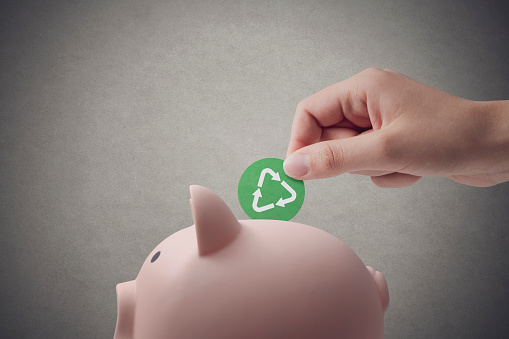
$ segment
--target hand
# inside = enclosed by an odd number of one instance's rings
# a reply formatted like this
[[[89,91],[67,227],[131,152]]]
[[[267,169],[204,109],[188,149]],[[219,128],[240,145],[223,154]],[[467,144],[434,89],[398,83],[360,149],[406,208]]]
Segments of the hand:
[[[286,173],[294,178],[303,180],[329,177],[345,173],[368,175],[376,185],[383,187],[402,187],[411,185],[424,176],[444,176],[461,183],[473,186],[490,186],[509,180],[509,101],[477,102],[460,98],[425,85],[394,71],[370,68],[348,79],[328,87],[301,101],[297,107],[284,167]]]

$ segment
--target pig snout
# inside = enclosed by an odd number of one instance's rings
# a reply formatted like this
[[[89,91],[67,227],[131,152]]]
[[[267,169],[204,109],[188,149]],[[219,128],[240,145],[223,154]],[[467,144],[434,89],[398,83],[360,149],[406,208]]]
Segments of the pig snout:
[[[115,332],[113,339],[126,339],[133,338],[133,330],[136,301],[136,282],[135,280],[122,283],[116,285],[117,303],[117,320]]]

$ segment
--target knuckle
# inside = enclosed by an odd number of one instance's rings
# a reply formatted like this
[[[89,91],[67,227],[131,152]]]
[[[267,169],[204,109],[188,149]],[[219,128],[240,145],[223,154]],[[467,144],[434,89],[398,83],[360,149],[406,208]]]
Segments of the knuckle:
[[[329,143],[326,142],[324,146],[321,150],[319,154],[319,160],[321,164],[323,164],[325,170],[329,172],[338,172],[342,167],[343,152],[340,145],[333,146]]]
[[[371,67],[373,68],[368,68],[361,72],[367,85],[371,87],[372,88],[379,88],[384,85],[387,81],[390,74],[388,71],[377,68]]]
[[[378,73],[382,71],[380,68],[374,67],[368,67],[370,68],[366,68],[363,72],[371,75]]]
[[[379,68],[374,67],[370,67],[370,68],[365,69],[362,73],[368,77],[369,78],[376,78],[382,76],[385,71]]]
[[[297,104],[296,109],[297,112],[306,112],[308,107],[307,98],[303,99]]]

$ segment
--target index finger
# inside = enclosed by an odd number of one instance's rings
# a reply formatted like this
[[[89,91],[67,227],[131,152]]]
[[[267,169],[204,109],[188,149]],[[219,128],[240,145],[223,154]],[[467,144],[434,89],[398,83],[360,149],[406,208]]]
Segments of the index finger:
[[[287,157],[300,148],[319,142],[321,137],[323,128],[333,126],[349,126],[353,125],[362,128],[367,128],[371,126],[366,101],[366,92],[363,87],[358,75],[327,87],[304,99],[298,104],[292,125],[290,141],[287,152]]]

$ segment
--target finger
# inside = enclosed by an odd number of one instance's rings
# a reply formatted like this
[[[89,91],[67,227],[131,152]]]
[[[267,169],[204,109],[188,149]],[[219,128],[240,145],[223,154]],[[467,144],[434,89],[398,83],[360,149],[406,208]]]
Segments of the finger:
[[[288,148],[287,157],[298,149],[310,145],[319,141],[322,127],[328,127],[340,123],[346,119],[356,126],[363,128],[367,128],[371,126],[366,101],[366,87],[365,77],[360,74],[325,88],[305,99],[300,102],[297,107],[292,126],[290,141]]]
[[[337,123],[326,128],[330,128],[337,127],[349,128],[356,131],[360,133],[365,131],[366,129],[367,128],[360,127],[351,122],[351,121],[345,119]]]
[[[353,174],[370,176],[379,176],[386,175],[391,173],[395,173],[393,171],[389,171],[369,170],[361,170],[359,171],[353,171],[348,173]],[[368,130],[364,131],[360,134],[365,134],[374,132],[373,128]]]
[[[319,142],[302,148],[290,155],[284,162],[284,167],[286,174],[297,179],[311,179],[331,177],[343,173],[348,172],[370,170],[393,172],[397,171],[398,164],[392,163],[390,159],[387,159],[383,141],[387,133],[386,129],[370,133],[363,134],[343,139]]]
[[[320,141],[343,139],[355,136],[360,134],[355,130],[350,129],[352,128],[346,128],[331,127],[323,129],[322,134]],[[365,171],[354,171],[349,173],[370,176],[379,176],[388,174],[394,172],[390,171],[363,170]],[[370,130],[361,133],[369,133],[373,131],[371,128]]]
[[[380,176],[375,176],[371,177],[371,179],[375,185],[385,188],[398,188],[407,187],[412,185],[422,178],[421,177],[408,174],[395,172],[396,173],[392,173]]]
[[[358,171],[353,171],[348,173],[352,174],[369,176],[382,176],[387,174],[394,173],[393,171],[386,171],[368,170],[362,170]]]
[[[326,141],[331,140],[342,139],[351,137],[355,136],[359,134],[358,132],[350,128],[336,127],[331,127],[327,128],[324,128],[321,135],[320,140],[321,141]]]

